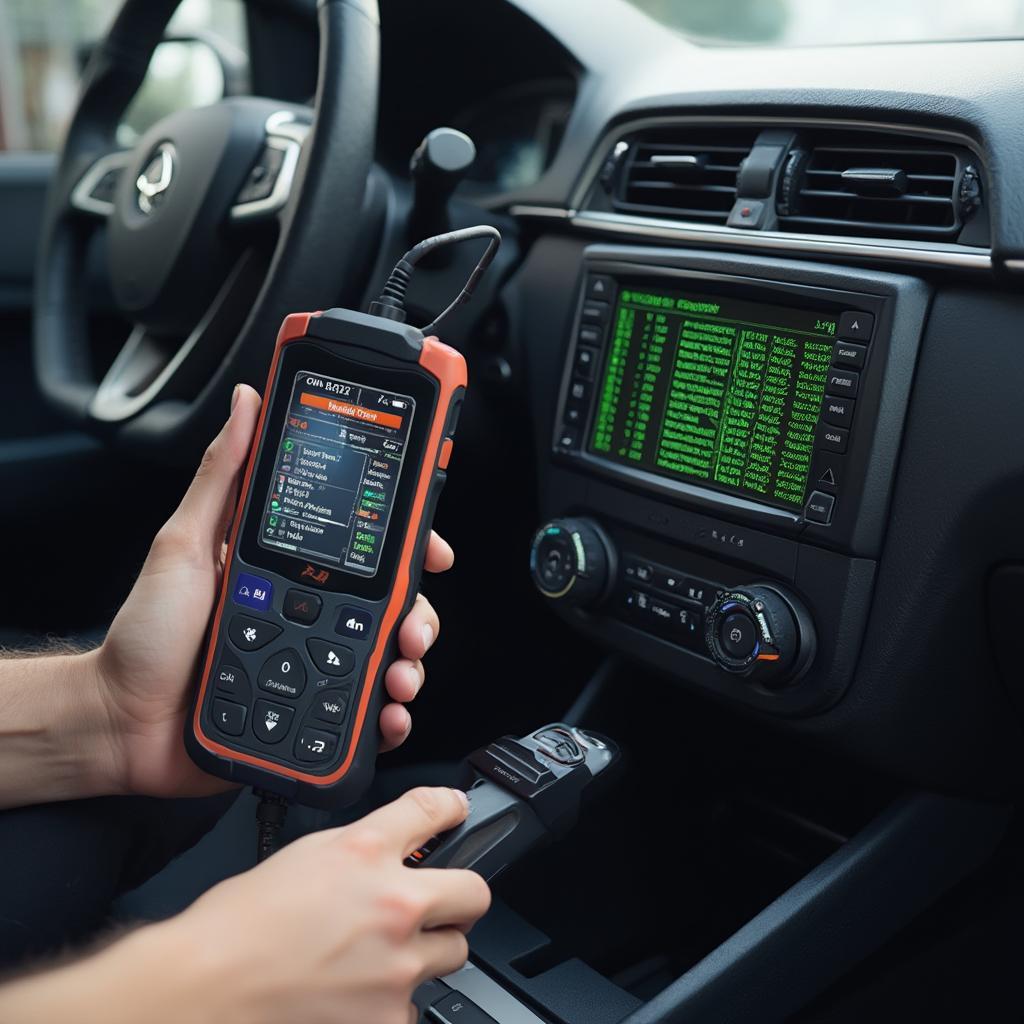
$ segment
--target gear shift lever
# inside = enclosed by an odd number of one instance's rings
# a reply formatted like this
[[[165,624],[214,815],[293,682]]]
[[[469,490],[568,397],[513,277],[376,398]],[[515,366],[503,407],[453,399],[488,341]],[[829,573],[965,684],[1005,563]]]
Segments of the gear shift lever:
[[[470,868],[489,880],[540,842],[565,834],[577,820],[583,792],[620,758],[617,746],[604,737],[561,723],[552,723],[521,738],[504,737],[471,754],[466,763],[467,790],[470,806],[468,817],[461,825],[428,841],[405,860],[408,866]]]

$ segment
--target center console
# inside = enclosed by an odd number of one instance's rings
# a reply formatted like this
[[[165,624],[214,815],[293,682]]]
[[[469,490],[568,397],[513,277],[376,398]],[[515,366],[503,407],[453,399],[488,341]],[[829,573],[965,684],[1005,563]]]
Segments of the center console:
[[[530,568],[539,591],[570,621],[615,650],[648,663],[680,680],[780,715],[805,715],[835,702],[849,683],[867,612],[876,561],[881,548],[902,429],[929,292],[919,280],[879,272],[673,250],[594,245],[582,252],[566,331],[550,341],[562,352],[542,476],[546,519],[534,535]]]

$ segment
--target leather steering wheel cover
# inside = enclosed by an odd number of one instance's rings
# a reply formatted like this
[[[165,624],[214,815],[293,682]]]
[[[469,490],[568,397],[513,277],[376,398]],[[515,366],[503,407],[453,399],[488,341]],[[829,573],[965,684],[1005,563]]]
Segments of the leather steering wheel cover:
[[[379,71],[379,12],[377,0],[318,0],[320,55],[313,128],[305,143],[292,194],[267,276],[239,333],[194,402],[159,399],[133,419],[116,426],[117,439],[138,448],[193,451],[197,437],[206,437],[225,415],[230,390],[238,380],[262,385],[279,324],[288,313],[314,310],[331,301],[358,302],[354,262],[372,255],[357,251],[367,179],[371,169],[376,130]],[[87,409],[97,384],[89,371],[83,309],[76,296],[82,271],[83,230],[63,214],[67,194],[94,160],[112,148],[117,118],[143,79],[151,55],[178,0],[127,0],[108,37],[88,67],[82,97],[71,126],[53,189],[37,275],[34,338],[36,373],[45,396],[82,423],[90,421]]]

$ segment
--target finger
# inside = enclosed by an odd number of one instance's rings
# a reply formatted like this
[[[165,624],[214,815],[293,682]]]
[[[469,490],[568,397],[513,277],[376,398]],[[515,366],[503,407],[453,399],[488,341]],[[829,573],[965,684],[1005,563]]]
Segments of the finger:
[[[239,473],[248,455],[254,436],[260,408],[260,396],[251,388],[240,383],[233,394],[231,414],[221,431],[208,447],[191,485],[171,519],[171,524],[182,528],[187,535],[209,544],[216,556],[219,552],[233,504],[232,500],[237,490]]]
[[[491,892],[485,880],[473,871],[447,868],[442,869],[416,868],[416,872],[428,886],[434,896],[422,926],[426,929],[446,927],[469,927],[487,912],[491,903]]]
[[[419,593],[412,608],[402,623],[399,630],[399,648],[403,656],[411,660],[422,658],[430,648],[438,636],[440,625],[439,618],[431,603]]]
[[[388,669],[385,676],[385,684],[388,695],[394,700],[404,703],[411,702],[417,695],[425,682],[425,671],[422,662],[402,659],[394,662]]]
[[[452,547],[435,531],[431,531],[425,558],[424,568],[429,572],[438,573],[449,570],[454,563],[455,556]]]
[[[380,833],[399,855],[403,858],[438,833],[453,828],[464,820],[468,812],[468,800],[463,792],[446,787],[417,787],[391,803],[373,812],[351,827],[356,830],[362,826]]]
[[[452,973],[464,966],[468,957],[468,943],[464,934],[455,928],[444,928],[433,931],[421,933],[413,942],[423,967],[417,979],[417,986],[427,980]]]
[[[401,704],[393,703],[387,705],[383,708],[379,717],[379,725],[381,736],[379,751],[384,752],[392,750],[401,745],[408,737],[412,728],[412,720],[408,710]]]

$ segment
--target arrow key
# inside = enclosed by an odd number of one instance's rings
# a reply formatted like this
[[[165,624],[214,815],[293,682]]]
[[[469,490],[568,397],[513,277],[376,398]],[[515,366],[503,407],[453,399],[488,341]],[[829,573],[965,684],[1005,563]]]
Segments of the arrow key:
[[[280,742],[287,734],[294,715],[294,709],[265,700],[256,701],[252,721],[253,732],[263,742],[271,744]]]

